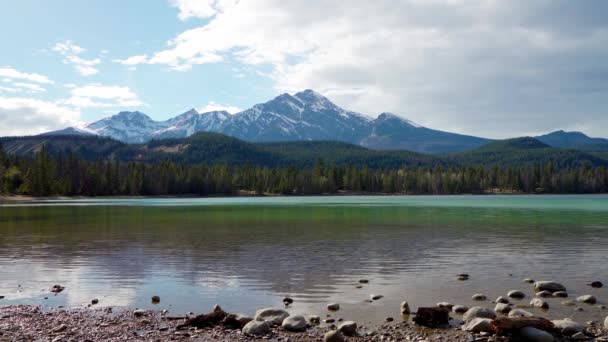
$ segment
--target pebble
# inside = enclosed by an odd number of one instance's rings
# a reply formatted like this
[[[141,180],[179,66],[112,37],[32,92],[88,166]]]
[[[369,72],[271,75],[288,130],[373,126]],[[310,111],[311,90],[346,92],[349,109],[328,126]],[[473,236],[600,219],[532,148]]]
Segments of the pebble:
[[[352,321],[345,321],[339,325],[338,330],[342,333],[347,336],[352,336],[356,334],[357,326],[356,322]]]
[[[338,311],[340,309],[340,305],[336,303],[332,303],[327,305],[327,309],[330,311]]]
[[[603,283],[599,281],[593,281],[593,282],[589,284],[592,287],[597,288],[601,288],[603,287]]]
[[[521,291],[517,290],[512,290],[507,293],[508,297],[516,299],[521,299],[525,298],[526,294]]]
[[[594,304],[598,301],[597,300],[593,295],[584,295],[577,297],[577,301],[580,302],[582,302],[588,304]]]
[[[288,331],[297,332],[301,332],[306,330],[307,323],[305,317],[300,315],[292,315],[294,316],[289,316],[283,320],[282,324],[282,328]]]
[[[523,282],[528,283],[534,283],[534,280],[530,278],[525,278],[523,281]]]
[[[457,277],[458,280],[463,281],[467,280],[469,279],[469,275],[467,274],[459,274]]]
[[[386,317],[385,321],[388,322],[393,322],[394,320],[394,318],[392,317]]]
[[[525,310],[521,309],[514,309],[510,311],[508,315],[510,317],[532,317],[535,316],[531,313]]]
[[[475,318],[461,327],[462,330],[475,333],[488,332],[494,332],[494,329],[492,323],[492,319],[484,318]]]
[[[154,304],[156,304],[160,303],[160,297],[158,296],[154,296],[151,298],[151,302]]]
[[[538,293],[537,291],[536,296],[544,298],[552,297],[554,296],[552,292],[544,290],[539,292]],[[562,291],[556,291],[559,292],[564,292]]]
[[[545,300],[538,298],[534,298],[530,303],[531,306],[537,308],[545,309],[549,309],[549,304]]]
[[[555,297],[559,297],[564,298],[568,297],[568,293],[564,291],[557,291],[553,293],[554,298]]]
[[[309,321],[311,325],[319,325],[321,321],[320,317],[315,315],[310,315],[308,318]]]
[[[576,312],[582,312],[585,310],[583,308],[579,307],[578,307],[574,309]]]
[[[288,297],[284,297],[282,301],[283,302],[285,306],[289,306],[289,305],[293,304],[294,300],[292,298]]]
[[[385,296],[381,295],[371,294],[370,297],[370,299],[375,301],[376,300],[382,299]]]
[[[253,320],[245,325],[242,330],[242,334],[243,333],[247,335],[258,336],[266,334],[271,331],[270,330],[270,325],[268,322],[264,321],[259,321]]]
[[[484,301],[488,298],[483,294],[477,293],[472,296],[472,299],[478,301]]]
[[[471,308],[466,312],[464,313],[463,318],[464,322],[469,322],[476,318],[487,318],[492,319],[496,318],[496,314],[492,310],[485,308],[477,306]]]
[[[411,312],[410,307],[407,301],[403,301],[401,304],[401,314],[404,315],[409,315]]]
[[[584,326],[582,324],[575,322],[570,319],[566,318],[567,319],[557,320],[553,320],[552,322],[557,330],[561,332],[561,334],[568,336],[570,336],[583,331],[584,330]]]
[[[324,337],[324,341],[327,342],[343,342],[345,341],[345,337],[344,336],[340,331],[333,330],[326,333],[325,333]]]
[[[369,280],[365,279],[361,279],[360,281],[359,279],[359,283],[364,284],[368,284],[369,282]]]
[[[497,303],[494,310],[497,313],[503,314],[507,314],[511,311],[511,307],[509,304],[501,303]]]
[[[97,299],[93,299],[91,302],[92,305],[95,305],[99,303],[99,300]]]
[[[502,296],[498,297],[495,301],[497,303],[509,304],[511,302],[508,299]]]
[[[289,316],[288,312],[282,309],[270,308],[261,309],[256,311],[255,320],[258,321],[264,321],[268,322],[272,326],[277,326],[282,324],[283,320]]]
[[[134,310],[133,313],[136,317],[141,317],[145,315],[146,313],[146,311],[142,309],[136,309],[138,310]]]
[[[454,305],[452,308],[452,312],[459,314],[463,314],[467,312],[470,309],[466,307],[461,305]]]

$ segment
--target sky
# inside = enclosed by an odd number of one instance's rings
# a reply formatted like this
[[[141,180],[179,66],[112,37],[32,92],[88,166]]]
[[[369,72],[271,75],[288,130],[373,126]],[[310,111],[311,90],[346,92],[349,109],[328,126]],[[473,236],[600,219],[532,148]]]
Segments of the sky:
[[[608,137],[608,1],[532,0],[346,0],[53,0],[0,0],[0,135],[34,134],[93,121],[123,110],[140,110],[156,120],[164,120],[194,108],[201,111],[224,109],[234,113],[283,94],[312,88],[342,107],[374,117],[383,112],[391,112],[430,128],[493,138],[533,135],[560,129],[582,131],[592,136]]]

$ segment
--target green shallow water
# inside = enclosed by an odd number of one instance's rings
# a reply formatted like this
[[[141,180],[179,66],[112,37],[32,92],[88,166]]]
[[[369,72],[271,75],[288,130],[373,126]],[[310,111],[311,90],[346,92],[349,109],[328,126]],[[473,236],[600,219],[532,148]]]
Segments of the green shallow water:
[[[608,196],[427,196],[287,197],[253,198],[61,200],[5,203],[0,206],[0,295],[6,296],[0,305],[23,303],[75,307],[86,305],[95,297],[104,305],[168,309],[174,312],[205,311],[217,302],[230,311],[253,313],[256,308],[281,304],[282,297],[288,295],[296,299],[291,311],[324,315],[327,302],[339,302],[343,308],[337,316],[375,324],[390,316],[397,316],[400,301],[407,300],[414,306],[429,305],[442,301],[468,305],[476,304],[469,298],[473,293],[482,292],[492,299],[512,289],[521,289],[532,295],[530,286],[521,282],[524,277],[558,280],[566,285],[571,295],[594,294],[602,304],[608,302],[607,289],[591,289],[585,285],[593,280],[608,281]],[[600,319],[608,313],[592,306],[583,305],[585,312],[579,313],[559,303],[563,300],[549,299],[551,308],[545,315],[583,320]],[[66,292],[47,298],[47,289],[56,283],[66,286]],[[384,299],[371,303],[364,302],[372,293],[385,295]],[[459,273],[470,273],[471,281],[461,282],[454,278]],[[149,302],[151,295],[161,295],[161,304],[155,306]],[[371,281],[361,289],[356,288],[357,281],[363,278]]]

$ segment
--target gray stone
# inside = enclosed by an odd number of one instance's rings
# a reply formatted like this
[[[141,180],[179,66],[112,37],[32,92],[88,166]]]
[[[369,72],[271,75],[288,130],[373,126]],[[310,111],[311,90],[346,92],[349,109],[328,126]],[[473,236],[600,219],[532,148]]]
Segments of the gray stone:
[[[540,298],[535,298],[531,300],[530,304],[532,307],[544,309],[549,309],[549,303],[544,300]]]
[[[378,300],[383,298],[383,295],[381,295],[371,294],[370,297],[371,300]]]
[[[496,314],[491,310],[490,309],[477,306],[475,306],[466,311],[463,316],[463,320],[466,322],[469,322],[476,318],[485,318],[492,319],[496,318]]]
[[[508,297],[516,299],[521,299],[525,298],[526,294],[521,291],[517,290],[512,290],[508,292]]]
[[[584,326],[582,324],[575,322],[570,319],[566,318],[567,319],[557,320],[553,320],[552,323],[554,324],[555,328],[561,332],[561,334],[569,336],[573,335],[584,330]]]
[[[474,294],[472,297],[473,300],[482,301],[484,301],[488,298],[483,294],[477,293],[479,294]]]
[[[282,325],[283,329],[288,330],[286,331],[299,332],[304,331],[306,330],[307,322],[305,317],[300,315],[295,315],[293,316],[289,316],[283,320]]]
[[[401,314],[403,315],[407,315],[411,313],[411,311],[409,305],[407,301],[405,301],[401,303]]]
[[[315,315],[310,315],[308,318],[309,321],[311,325],[319,325],[321,321],[320,317]]]
[[[525,278],[523,281],[523,282],[528,283],[534,283],[534,280],[530,278]]]
[[[608,328],[608,316],[607,316],[604,321],[604,326],[607,330]]]
[[[497,303],[494,310],[497,313],[504,314],[508,314],[511,310],[512,309],[510,305],[509,304],[501,303]]]
[[[514,309],[510,311],[508,315],[510,317],[532,317],[533,315],[533,314],[529,312],[522,309]]]
[[[324,341],[327,342],[343,342],[346,340],[345,339],[342,333],[338,331],[335,330],[327,332],[324,336]]]
[[[594,304],[598,301],[597,300],[593,295],[584,295],[577,297],[577,301],[580,302],[582,302],[588,304]]]
[[[454,305],[452,308],[452,312],[456,313],[457,314],[463,314],[467,312],[470,309],[466,307],[461,305]]]
[[[245,325],[242,330],[243,333],[247,335],[258,336],[263,335],[269,332],[271,327],[269,323],[265,321],[261,321],[253,320]]]
[[[546,298],[554,296],[552,292],[544,290],[543,291],[537,292],[535,295],[538,297]],[[564,292],[562,291],[558,291],[555,293],[560,292]]]
[[[564,298],[568,297],[568,293],[564,291],[557,291],[553,293],[553,296],[556,297]]]
[[[535,289],[535,291],[539,292],[542,291],[546,291],[544,290],[551,292],[551,293],[559,291],[567,291],[565,287],[561,284],[556,282],[550,281],[538,281],[534,283]]]
[[[327,305],[327,309],[330,311],[338,311],[340,309],[340,305],[336,303],[332,303]]]
[[[270,308],[261,309],[256,311],[255,320],[258,321],[264,321],[268,322],[271,326],[277,326],[282,324],[283,320],[289,316],[288,312],[282,309]]]
[[[462,326],[462,330],[475,333],[479,333],[484,332],[491,333],[495,332],[492,324],[492,319],[484,318],[476,318]]]
[[[338,330],[342,333],[347,336],[352,336],[356,334],[357,326],[356,322],[352,321],[345,321],[339,325]]]
[[[550,342],[554,341],[554,337],[549,333],[545,331],[531,327],[527,327],[520,329],[520,334],[522,338],[526,341],[531,342]]]

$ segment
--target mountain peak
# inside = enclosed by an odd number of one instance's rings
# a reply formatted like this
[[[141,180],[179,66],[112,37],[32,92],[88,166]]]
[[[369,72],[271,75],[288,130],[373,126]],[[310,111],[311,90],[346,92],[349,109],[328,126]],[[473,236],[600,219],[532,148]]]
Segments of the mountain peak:
[[[380,114],[379,114],[376,120],[381,121],[396,120],[411,126],[418,128],[423,127],[419,125],[412,121],[397,115],[393,113],[388,112],[384,112]]]

